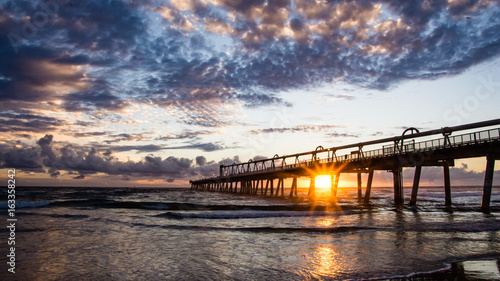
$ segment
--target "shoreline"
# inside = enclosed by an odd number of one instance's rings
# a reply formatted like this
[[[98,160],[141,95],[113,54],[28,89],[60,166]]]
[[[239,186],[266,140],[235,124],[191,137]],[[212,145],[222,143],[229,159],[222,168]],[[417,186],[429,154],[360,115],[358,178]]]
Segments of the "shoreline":
[[[500,256],[489,257],[471,258],[462,259],[446,263],[445,267],[437,270],[426,272],[418,272],[403,276],[398,276],[366,279],[364,280],[377,281],[441,281],[446,280],[450,281],[461,280],[500,280]]]

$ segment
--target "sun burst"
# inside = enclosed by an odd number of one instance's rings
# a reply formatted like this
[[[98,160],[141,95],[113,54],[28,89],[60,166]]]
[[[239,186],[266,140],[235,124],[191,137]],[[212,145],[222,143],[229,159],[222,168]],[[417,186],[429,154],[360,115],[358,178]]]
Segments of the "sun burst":
[[[318,175],[317,177],[316,175],[315,186],[318,188],[330,188],[331,186],[331,176],[329,175]]]

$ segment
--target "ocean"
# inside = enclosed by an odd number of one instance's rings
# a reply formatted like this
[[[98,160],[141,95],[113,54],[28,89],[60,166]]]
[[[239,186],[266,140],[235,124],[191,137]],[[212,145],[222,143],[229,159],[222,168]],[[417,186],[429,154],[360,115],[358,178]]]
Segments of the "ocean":
[[[2,263],[0,280],[500,280],[500,188],[494,188],[491,214],[479,212],[482,191],[481,187],[452,187],[453,208],[444,208],[444,191],[442,187],[420,187],[417,206],[394,206],[392,188],[373,188],[372,193],[372,204],[368,206],[358,203],[356,188],[338,188],[338,206],[332,206],[327,198],[311,202],[306,201],[307,189],[299,189],[299,200],[177,189],[141,188],[60,188],[16,187],[15,236],[15,273],[8,272],[9,252],[8,240],[10,229],[3,227],[0,232],[3,238],[0,244]],[[0,192],[4,223],[7,227],[7,190]],[[405,199],[408,204],[410,188],[405,188]]]

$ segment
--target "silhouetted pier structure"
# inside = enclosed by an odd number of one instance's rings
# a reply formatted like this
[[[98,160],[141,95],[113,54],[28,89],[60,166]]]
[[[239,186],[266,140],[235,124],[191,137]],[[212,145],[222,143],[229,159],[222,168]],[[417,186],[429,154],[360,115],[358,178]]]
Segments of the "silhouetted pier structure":
[[[299,177],[310,177],[309,197],[315,198],[315,180],[317,175],[331,175],[331,198],[335,200],[341,173],[356,173],[358,185],[358,198],[368,205],[375,170],[385,170],[393,173],[394,199],[396,204],[404,204],[402,173],[404,167],[415,167],[414,177],[410,205],[416,205],[422,166],[443,166],[445,202],[447,206],[451,205],[451,192],[450,169],[456,159],[478,157],[486,157],[487,161],[485,175],[481,209],[487,211],[490,207],[495,160],[500,160],[500,128],[484,129],[500,124],[500,119],[493,120],[421,132],[415,128],[408,128],[400,136],[329,148],[318,147],[313,151],[282,156],[276,155],[272,158],[257,160],[250,160],[246,163],[240,163],[228,165],[221,165],[219,176],[190,181],[192,188],[197,190],[227,192],[249,194],[259,194],[259,187],[261,195],[284,196],[285,179],[292,178],[289,197],[297,196],[297,182]],[[362,173],[368,173],[365,195],[362,197]],[[364,147],[378,144],[379,148],[365,151]],[[467,130],[473,131],[458,135],[452,135],[452,133]],[[425,139],[439,134],[440,138]],[[278,182],[275,190],[274,181]]]

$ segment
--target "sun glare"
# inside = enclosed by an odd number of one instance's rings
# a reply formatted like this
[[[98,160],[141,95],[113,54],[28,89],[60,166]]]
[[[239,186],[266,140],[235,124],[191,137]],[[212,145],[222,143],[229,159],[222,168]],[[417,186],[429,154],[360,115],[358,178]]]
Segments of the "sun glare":
[[[315,186],[318,188],[330,188],[331,186],[331,176],[329,175],[317,175],[315,181]]]

